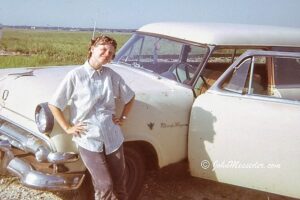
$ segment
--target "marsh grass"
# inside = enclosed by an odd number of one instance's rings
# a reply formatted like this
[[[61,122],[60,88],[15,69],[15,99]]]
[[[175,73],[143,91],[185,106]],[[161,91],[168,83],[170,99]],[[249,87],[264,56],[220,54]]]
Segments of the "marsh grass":
[[[0,56],[0,68],[15,67],[41,66],[54,65],[82,64],[86,58],[87,50],[92,34],[91,32],[81,32],[38,30],[12,29],[3,29],[2,39],[0,41],[0,50],[15,55],[10,55]],[[114,38],[115,38],[118,43],[118,48],[122,46],[129,38],[131,34],[117,33],[104,33]]]

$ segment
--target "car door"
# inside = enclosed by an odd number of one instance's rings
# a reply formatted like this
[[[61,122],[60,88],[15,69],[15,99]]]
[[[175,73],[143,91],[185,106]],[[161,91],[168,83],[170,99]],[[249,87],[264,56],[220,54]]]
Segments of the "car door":
[[[300,53],[256,51],[248,51],[239,58],[233,64],[216,82],[206,93],[197,97],[192,107],[189,130],[188,147],[188,155],[191,173],[194,176],[226,183],[299,198],[300,194],[300,131],[300,100]]]

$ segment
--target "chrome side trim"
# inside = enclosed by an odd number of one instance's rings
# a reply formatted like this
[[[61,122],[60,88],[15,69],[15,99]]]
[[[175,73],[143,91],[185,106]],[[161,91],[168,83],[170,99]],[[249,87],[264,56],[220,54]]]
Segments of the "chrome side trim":
[[[220,95],[225,96],[238,98],[245,99],[257,100],[261,101],[270,102],[281,103],[295,105],[300,105],[300,102],[295,100],[282,99],[280,98],[269,96],[263,96],[252,94],[251,95],[245,94],[241,94],[224,90],[220,89],[216,90],[211,90],[206,91],[206,93],[211,94]]]

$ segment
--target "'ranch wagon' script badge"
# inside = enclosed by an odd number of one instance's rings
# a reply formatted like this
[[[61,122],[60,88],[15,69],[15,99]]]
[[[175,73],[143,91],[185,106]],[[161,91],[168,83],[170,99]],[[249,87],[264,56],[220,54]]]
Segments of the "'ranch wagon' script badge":
[[[171,124],[161,123],[161,128],[170,128],[177,127],[188,126],[188,124],[181,124],[180,122],[176,122]]]

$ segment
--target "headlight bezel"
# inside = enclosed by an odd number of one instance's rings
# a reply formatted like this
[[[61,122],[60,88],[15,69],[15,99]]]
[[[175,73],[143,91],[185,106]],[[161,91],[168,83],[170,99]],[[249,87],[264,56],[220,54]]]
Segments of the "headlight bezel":
[[[53,115],[48,106],[48,102],[44,102],[46,103],[41,103],[36,107],[35,114],[35,121],[37,125],[38,130],[42,133],[48,133],[52,131],[54,126],[54,119]]]

